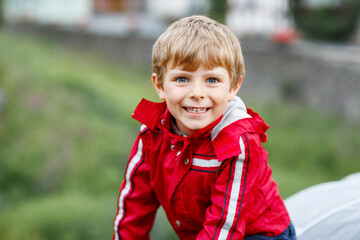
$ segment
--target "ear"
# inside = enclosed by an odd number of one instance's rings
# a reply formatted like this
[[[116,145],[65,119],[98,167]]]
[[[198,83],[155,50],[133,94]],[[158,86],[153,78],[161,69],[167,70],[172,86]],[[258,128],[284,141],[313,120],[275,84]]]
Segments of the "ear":
[[[233,100],[236,95],[238,92],[242,84],[242,78],[240,78],[236,85],[232,88],[231,87],[229,97],[228,101],[229,101]]]
[[[165,95],[163,87],[159,82],[158,77],[156,73],[152,73],[152,82],[156,91],[157,92],[159,97],[161,100],[165,100]]]

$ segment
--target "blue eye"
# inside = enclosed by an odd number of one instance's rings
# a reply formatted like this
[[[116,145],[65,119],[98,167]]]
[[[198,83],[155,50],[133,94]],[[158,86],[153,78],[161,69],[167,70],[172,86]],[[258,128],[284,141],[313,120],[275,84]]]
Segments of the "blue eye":
[[[214,78],[211,78],[207,79],[208,84],[209,83],[213,83],[212,84],[214,83],[218,83],[219,82],[218,79]]]
[[[188,80],[184,77],[180,77],[176,79],[177,82],[182,83],[186,83]]]

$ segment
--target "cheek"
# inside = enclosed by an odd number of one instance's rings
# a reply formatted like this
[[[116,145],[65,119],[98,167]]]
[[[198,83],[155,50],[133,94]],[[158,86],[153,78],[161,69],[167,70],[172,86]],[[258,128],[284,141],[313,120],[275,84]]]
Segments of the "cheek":
[[[232,97],[230,93],[229,94],[229,90],[224,88],[225,89],[223,89],[216,91],[213,92],[212,97],[217,104],[222,105],[226,105],[229,100],[231,100]]]
[[[172,102],[176,102],[181,101],[181,100],[184,96],[183,91],[181,89],[174,87],[168,87],[165,92],[165,95],[166,99]]]
[[[221,114],[224,112],[228,104],[228,103],[231,99],[230,100],[230,95],[229,95],[225,93],[223,93],[223,95],[216,99],[218,100],[216,100],[217,110],[219,112],[221,112]]]

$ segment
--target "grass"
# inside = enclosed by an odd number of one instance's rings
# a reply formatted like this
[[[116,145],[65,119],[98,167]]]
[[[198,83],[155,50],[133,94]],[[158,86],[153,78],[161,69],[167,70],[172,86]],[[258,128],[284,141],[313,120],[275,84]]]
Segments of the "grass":
[[[90,239],[111,238],[113,218],[115,214],[117,196],[130,149],[138,131],[139,124],[131,118],[131,113],[142,97],[152,100],[157,100],[150,81],[150,73],[145,69],[123,66],[99,56],[91,50],[87,52],[71,50],[56,43],[37,38],[11,34],[7,32],[0,32],[0,87],[4,92],[7,100],[5,107],[0,113],[0,239],[14,240],[21,238],[17,229],[19,225],[24,226],[23,232],[31,240],[54,239]],[[261,114],[264,119],[271,127],[268,132],[269,140],[264,146],[269,152],[269,161],[283,197],[287,197],[303,188],[322,182],[341,178],[360,169],[360,153],[357,149],[360,145],[359,126],[350,124],[337,115],[293,103],[274,104],[270,103],[262,103],[254,99],[248,99],[246,104]],[[165,239],[174,238],[171,230],[164,231],[165,216],[161,211],[152,235],[153,239]]]
[[[273,167],[274,177],[278,183],[282,194],[285,198],[300,190],[317,183],[326,181],[337,180],[347,175],[360,170],[360,153],[357,149],[360,144],[360,138],[359,134],[360,126],[350,124],[339,115],[333,113],[325,112],[309,107],[289,103],[281,106],[272,105],[266,106],[267,110],[259,109],[265,119],[271,127],[268,132],[269,138],[269,142],[264,145],[269,151],[269,163]]]
[[[43,202],[49,201],[44,207],[54,204],[52,196],[80,192],[83,198],[107,197],[107,201],[102,209],[104,213],[111,217],[106,219],[106,228],[101,229],[102,236],[111,238],[113,218],[116,212],[116,202],[119,186],[122,180],[128,154],[139,127],[137,123],[131,119],[131,113],[142,96],[153,98],[153,93],[149,91],[150,82],[146,80],[140,70],[133,69],[129,72],[126,68],[97,57],[91,53],[71,51],[54,43],[4,33],[0,33],[0,86],[6,97],[6,104],[0,115],[0,223],[12,223],[5,220],[9,215],[20,216],[24,208],[32,209],[38,198]],[[38,215],[34,212],[34,222],[40,222],[57,214],[62,215],[62,211],[57,212],[49,209],[48,214]],[[59,229],[58,239],[98,239],[98,235],[84,238],[82,235],[64,236],[63,229]],[[53,239],[39,233],[35,227],[28,233],[35,236],[28,239]],[[0,239],[19,239],[5,230],[6,238],[0,234]],[[77,205],[79,195],[71,194]],[[94,207],[89,205],[87,211],[91,212]],[[6,227],[10,232],[11,227]],[[81,214],[85,214],[85,209]]]

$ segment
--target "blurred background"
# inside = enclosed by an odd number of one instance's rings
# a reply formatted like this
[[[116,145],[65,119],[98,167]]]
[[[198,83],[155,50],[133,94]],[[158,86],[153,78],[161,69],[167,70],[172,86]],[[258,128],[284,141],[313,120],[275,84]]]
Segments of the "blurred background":
[[[249,107],[260,113],[266,122],[271,126],[268,132],[269,140],[263,145],[269,151],[269,163],[284,199],[300,190],[318,183],[340,179],[348,174],[360,171],[360,32],[358,0],[172,0],[0,0],[0,239],[12,240],[25,239],[34,240],[111,239],[119,188],[123,179],[129,152],[140,125],[130,117],[141,97],[159,102],[151,83],[151,46],[170,23],[182,17],[197,14],[207,15],[229,26],[240,39],[243,49],[247,73],[239,94]],[[151,235],[153,239],[177,239],[160,209]]]

